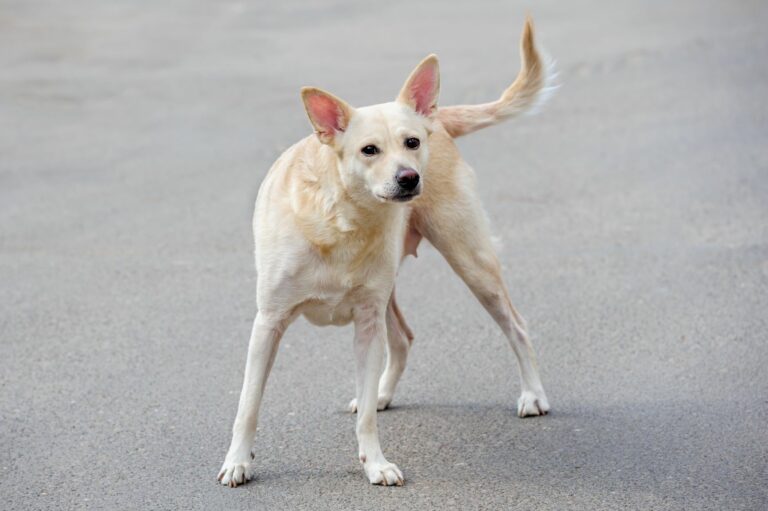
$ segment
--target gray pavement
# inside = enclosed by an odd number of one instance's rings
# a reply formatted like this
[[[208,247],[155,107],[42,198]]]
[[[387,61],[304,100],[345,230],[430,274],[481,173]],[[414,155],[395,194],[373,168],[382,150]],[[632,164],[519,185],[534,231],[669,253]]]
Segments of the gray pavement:
[[[332,2],[109,2],[0,1],[0,509],[660,509],[763,510],[768,508],[768,211],[768,8],[764,2],[596,2]],[[516,419],[517,368],[501,333],[432,248],[407,263],[398,282],[400,301],[418,338],[392,410],[379,415],[384,452],[406,472],[406,487],[370,487],[357,463],[353,418],[343,411],[354,388],[350,330],[293,325],[283,343],[265,398],[256,449],[256,481],[232,491],[215,483],[234,417],[255,301],[250,220],[257,186],[278,153],[310,130],[297,94],[300,85],[321,85],[359,106],[391,99],[414,64],[431,51],[442,57],[442,104],[491,100],[517,72],[517,36],[527,9],[535,16],[540,40],[560,64],[562,88],[543,112],[460,140],[463,154],[477,169],[481,194],[505,247],[501,255],[514,301],[528,320],[553,411],[547,418]]]

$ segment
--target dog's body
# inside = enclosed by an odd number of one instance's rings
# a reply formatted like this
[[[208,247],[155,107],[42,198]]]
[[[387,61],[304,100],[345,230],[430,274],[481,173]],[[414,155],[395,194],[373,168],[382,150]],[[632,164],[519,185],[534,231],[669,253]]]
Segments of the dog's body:
[[[243,385],[230,448],[218,479],[232,487],[247,480],[261,397],[282,333],[300,313],[316,325],[343,325],[354,321],[357,370],[357,394],[350,407],[358,412],[357,429],[360,459],[371,484],[402,485],[404,478],[399,468],[384,458],[378,440],[376,412],[388,406],[404,367],[413,337],[394,298],[394,281],[402,258],[415,252],[421,238],[426,237],[442,254],[500,326],[518,358],[523,392],[518,401],[518,416],[547,414],[549,406],[538,375],[534,351],[527,337],[523,321],[510,302],[477,193],[473,170],[463,161],[452,138],[501,121],[533,105],[547,88],[547,71],[535,49],[531,21],[526,23],[521,42],[522,68],[517,78],[497,102],[480,105],[437,108],[439,81],[436,58],[430,55],[411,74],[396,102],[355,109],[328,93],[307,87],[301,91],[315,133],[291,147],[276,161],[260,188],[254,218],[256,252],[258,313],[254,322]],[[381,376],[385,347],[388,354],[386,368]]]

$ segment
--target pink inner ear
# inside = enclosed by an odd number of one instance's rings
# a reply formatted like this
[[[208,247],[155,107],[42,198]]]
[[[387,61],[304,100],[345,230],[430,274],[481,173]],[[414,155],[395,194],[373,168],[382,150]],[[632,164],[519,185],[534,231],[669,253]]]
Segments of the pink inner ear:
[[[425,66],[425,68],[419,71],[416,76],[412,79],[409,89],[412,95],[413,100],[415,104],[414,109],[421,114],[427,116],[432,113],[431,109],[434,103],[437,81],[437,76],[434,66]]]
[[[312,94],[307,99],[308,108],[316,124],[320,126],[323,130],[332,131],[343,131],[341,123],[342,112],[338,104],[333,100],[325,95],[317,94]]]

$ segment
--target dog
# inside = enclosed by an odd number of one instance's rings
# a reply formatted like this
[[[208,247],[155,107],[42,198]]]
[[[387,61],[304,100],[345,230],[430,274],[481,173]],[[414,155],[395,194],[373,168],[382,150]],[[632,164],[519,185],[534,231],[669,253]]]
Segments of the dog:
[[[315,133],[293,145],[277,159],[262,183],[255,203],[254,227],[258,309],[249,343],[244,379],[230,446],[217,480],[231,488],[250,480],[251,452],[263,390],[285,330],[299,314],[318,326],[354,324],[354,349],[356,361],[356,395],[349,408],[357,414],[356,430],[360,461],[370,484],[403,485],[402,471],[384,457],[378,439],[377,412],[388,407],[404,369],[413,337],[395,298],[395,281],[399,266],[406,255],[414,255],[422,238],[426,238],[443,256],[501,328],[519,362],[522,392],[516,404],[519,417],[543,415],[551,410],[538,373],[536,357],[523,320],[510,301],[476,188],[474,172],[460,155],[453,139],[520,114],[538,103],[550,89],[551,69],[535,48],[532,19],[526,19],[520,43],[522,65],[518,76],[497,101],[480,105],[437,107],[440,79],[436,55],[427,56],[411,73],[395,101],[356,109],[330,93],[309,86],[302,89],[301,96]]]

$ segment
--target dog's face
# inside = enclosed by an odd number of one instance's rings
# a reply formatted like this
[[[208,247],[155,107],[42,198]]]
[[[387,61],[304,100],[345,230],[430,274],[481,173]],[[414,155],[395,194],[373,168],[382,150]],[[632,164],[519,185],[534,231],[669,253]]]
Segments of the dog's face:
[[[418,196],[421,192],[428,159],[428,138],[433,117],[436,112],[439,87],[438,63],[435,56],[429,56],[413,71],[395,102],[355,109],[329,93],[313,88],[303,88],[302,95],[307,112],[320,141],[333,147],[339,159],[339,169],[345,189],[356,201],[365,203],[382,202],[406,202]]]
[[[357,198],[366,195],[382,201],[406,202],[420,194],[428,155],[428,131],[426,119],[399,102],[357,109],[339,142],[341,176],[347,190]]]

